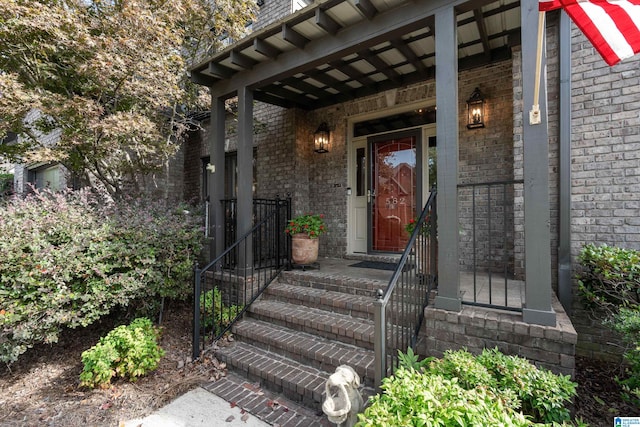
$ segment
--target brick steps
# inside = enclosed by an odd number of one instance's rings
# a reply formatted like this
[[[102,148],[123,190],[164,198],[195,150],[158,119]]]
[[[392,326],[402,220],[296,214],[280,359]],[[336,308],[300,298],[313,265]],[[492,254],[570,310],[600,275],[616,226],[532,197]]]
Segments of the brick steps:
[[[316,411],[301,406],[292,401],[261,387],[259,383],[255,383],[232,373],[214,382],[207,384],[204,388],[271,425],[277,425],[281,427],[307,427],[311,426],[320,427],[335,427],[335,424],[330,423],[327,418]]]
[[[379,280],[346,278],[337,274],[315,270],[311,272],[294,270],[281,273],[277,281],[271,284],[262,297],[250,306],[243,319],[233,327],[235,343],[216,349],[216,357],[225,362],[232,372],[245,376],[248,380],[320,413],[326,381],[339,365],[350,365],[360,376],[364,399],[373,394],[374,370],[373,342],[374,338],[373,307],[375,291],[386,285]]]
[[[373,320],[374,314],[373,297],[368,297],[339,292],[300,286],[283,283],[272,283],[265,292],[265,298],[277,301],[300,305],[307,307],[317,308],[358,318]]]
[[[373,350],[374,332],[374,325],[372,320],[355,318],[351,316],[308,307],[269,300],[261,300],[254,303],[249,309],[250,316],[267,322],[291,329],[321,336],[328,339],[339,341],[366,349]]]
[[[305,287],[362,296],[374,298],[378,289],[385,289],[388,283],[373,279],[363,279],[333,274],[326,275],[322,274],[306,274],[304,271],[294,270],[282,272],[279,278],[279,282],[294,285],[300,287]]]
[[[230,346],[219,348],[216,353],[216,357],[243,373],[249,380],[258,382],[273,391],[279,393],[296,402],[300,402],[306,406],[317,410],[321,409],[325,384],[330,374],[326,372],[310,367],[244,342],[237,342]]]
[[[248,318],[238,323],[233,329],[236,339],[242,341],[251,343],[264,350],[273,352],[309,366],[332,373],[338,366],[346,364],[355,369],[365,385],[373,386],[374,376],[374,356],[371,351],[352,346],[336,341],[330,340],[314,335],[279,327],[259,320]]]

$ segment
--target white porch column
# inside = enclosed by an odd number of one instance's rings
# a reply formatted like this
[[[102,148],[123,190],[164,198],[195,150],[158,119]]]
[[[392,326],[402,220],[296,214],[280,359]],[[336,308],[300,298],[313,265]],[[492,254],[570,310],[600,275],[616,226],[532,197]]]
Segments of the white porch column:
[[[435,15],[436,93],[437,118],[437,156],[438,160],[437,179],[438,193],[437,212],[439,248],[438,267],[438,294],[434,301],[435,307],[455,311],[461,311],[458,248],[458,201],[457,197],[458,165],[458,52],[456,16],[453,5],[439,10]]]
[[[539,103],[541,119],[541,124],[530,125],[529,112],[533,104],[537,51],[538,19],[538,0],[521,0],[522,75],[523,93],[523,152],[524,174],[524,217],[525,245],[525,306],[523,310],[523,318],[524,322],[546,325],[556,325],[556,316],[551,306],[551,291],[550,221],[549,178],[548,122],[546,83],[546,59],[544,46],[542,59]]]
[[[238,172],[237,181],[238,188],[237,193],[237,239],[252,229],[253,223],[253,110],[253,91],[245,86],[238,90],[238,138],[237,161]],[[252,239],[247,239],[244,245],[239,248],[238,268],[253,269],[253,254]]]

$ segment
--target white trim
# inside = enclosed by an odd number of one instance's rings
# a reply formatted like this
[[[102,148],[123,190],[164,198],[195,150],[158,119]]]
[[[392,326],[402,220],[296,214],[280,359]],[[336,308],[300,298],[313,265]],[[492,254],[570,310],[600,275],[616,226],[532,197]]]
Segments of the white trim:
[[[347,255],[354,255],[353,246],[355,215],[352,199],[355,193],[355,182],[352,181],[355,165],[353,159],[353,147],[355,142],[360,142],[372,136],[398,132],[404,130],[421,129],[423,152],[422,160],[423,200],[427,200],[429,194],[428,169],[428,136],[435,136],[436,123],[432,123],[419,126],[371,134],[355,137],[353,136],[354,124],[358,122],[403,113],[422,108],[427,108],[435,106],[435,96],[417,101],[353,115],[347,117],[346,135],[347,147],[347,187],[352,189],[351,195],[347,195],[347,218],[346,231],[347,235],[346,250]]]

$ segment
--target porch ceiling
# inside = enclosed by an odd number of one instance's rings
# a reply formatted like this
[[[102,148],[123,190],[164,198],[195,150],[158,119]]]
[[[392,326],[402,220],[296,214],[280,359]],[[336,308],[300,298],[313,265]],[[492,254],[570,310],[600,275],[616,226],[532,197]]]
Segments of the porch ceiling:
[[[213,96],[232,97],[240,87],[246,86],[254,90],[254,99],[281,106],[315,109],[435,77],[435,48],[433,11],[456,2],[440,0],[327,0],[323,2],[316,2],[286,18],[256,32],[189,69],[193,82],[211,87]],[[455,5],[457,21],[459,70],[465,70],[510,57],[510,46],[519,43],[520,17],[520,2],[516,0],[474,0]]]

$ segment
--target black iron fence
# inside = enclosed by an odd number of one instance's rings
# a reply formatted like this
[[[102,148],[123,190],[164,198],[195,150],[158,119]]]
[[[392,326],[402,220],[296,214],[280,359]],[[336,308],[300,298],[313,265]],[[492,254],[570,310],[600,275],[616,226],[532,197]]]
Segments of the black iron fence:
[[[392,374],[399,364],[398,351],[406,352],[409,347],[414,348],[424,316],[424,309],[428,305],[430,293],[437,287],[437,251],[436,192],[434,188],[417,222],[406,248],[388,285],[386,290],[379,290],[375,306],[375,341],[374,345],[375,359],[375,382],[378,387],[384,377]]]
[[[290,241],[284,232],[287,221],[291,214],[291,199],[260,200],[254,201],[254,226],[250,231],[236,238],[235,217],[235,202],[223,201],[228,222],[234,222],[226,228],[233,234],[235,240],[211,262],[203,268],[195,267],[193,324],[193,357],[198,358],[207,341],[215,341],[225,334],[284,268],[289,265],[290,255]]]
[[[523,188],[523,180],[514,180],[458,185],[458,195],[460,230],[461,287],[463,304],[518,311],[522,309],[521,293],[522,283],[520,279],[524,270],[523,258],[524,250],[524,238],[522,220],[522,209],[517,207],[522,205],[517,200],[522,198]],[[518,224],[522,225],[519,232]]]
[[[268,218],[277,222],[278,228],[283,230],[287,223],[287,219],[291,217],[290,213],[291,198],[281,199],[277,196],[276,199],[253,199],[253,223],[257,224]],[[261,263],[259,267],[265,267],[276,259],[272,251],[279,248],[288,243],[288,236],[283,233],[272,233],[272,229],[265,230],[259,229],[258,235],[254,236],[254,262]],[[225,216],[224,235],[224,247],[226,248],[232,245],[237,239],[237,199],[221,199],[223,212]],[[226,267],[234,267],[238,261],[236,252],[229,252],[225,258]],[[278,219],[273,217],[274,211],[278,215]],[[274,245],[270,243],[277,243]]]

